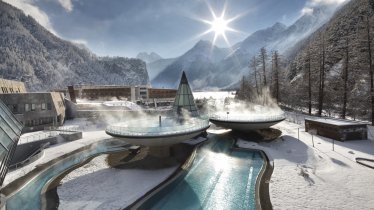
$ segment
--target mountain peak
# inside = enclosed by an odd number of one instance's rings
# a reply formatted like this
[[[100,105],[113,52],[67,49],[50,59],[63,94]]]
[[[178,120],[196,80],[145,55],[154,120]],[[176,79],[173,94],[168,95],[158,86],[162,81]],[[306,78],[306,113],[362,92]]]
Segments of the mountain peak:
[[[162,59],[162,57],[156,53],[154,52],[149,53],[145,52],[141,52],[135,57],[142,60],[147,63],[151,63],[158,60]]]
[[[288,27],[284,24],[279,22],[277,22],[270,28],[282,29],[280,30],[284,30]]]
[[[213,45],[210,41],[206,40],[202,40],[198,41],[195,45],[195,47],[208,47],[206,46],[211,47]]]

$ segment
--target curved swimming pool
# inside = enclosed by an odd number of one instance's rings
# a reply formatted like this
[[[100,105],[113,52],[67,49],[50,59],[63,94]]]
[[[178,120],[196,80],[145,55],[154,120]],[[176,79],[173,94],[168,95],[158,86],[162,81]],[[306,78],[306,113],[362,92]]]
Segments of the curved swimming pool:
[[[150,197],[144,202],[135,206],[139,209],[226,209],[224,210],[233,209],[237,210],[244,209],[255,209],[255,197],[256,181],[264,164],[264,160],[259,152],[253,151],[231,149],[234,142],[234,140],[226,136],[219,136],[209,134],[209,142],[199,148],[195,159],[189,170],[184,172],[170,183]]]
[[[107,141],[109,140],[104,140],[91,146],[91,148],[83,151],[78,152],[66,158],[61,160],[47,168],[41,172],[22,187],[16,192],[8,197],[6,201],[6,208],[9,210],[20,210],[41,209],[43,205],[41,198],[41,193],[43,188],[48,182],[50,180],[57,176],[66,170],[80,163],[89,158],[102,153],[111,152],[120,150],[125,149],[121,147],[126,145],[122,142],[117,140]]]

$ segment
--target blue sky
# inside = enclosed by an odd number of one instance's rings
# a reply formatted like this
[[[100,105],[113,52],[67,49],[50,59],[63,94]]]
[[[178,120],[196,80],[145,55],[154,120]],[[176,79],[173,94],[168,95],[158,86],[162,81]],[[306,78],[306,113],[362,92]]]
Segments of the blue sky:
[[[209,29],[209,25],[198,20],[200,19],[213,20],[209,7],[220,14],[226,4],[225,18],[239,17],[228,25],[239,32],[226,32],[229,43],[234,44],[244,39],[256,30],[268,27],[277,22],[281,22],[287,25],[291,24],[309,9],[320,4],[329,4],[333,6],[346,0],[210,0],[77,0],[3,0],[23,10],[32,16],[44,26],[60,37],[79,43],[83,43],[96,54],[101,55],[134,57],[141,51],[149,52],[153,51],[164,57],[175,57],[181,55],[193,46],[199,39],[213,40],[214,32],[199,36],[198,35]],[[221,47],[229,47],[222,37],[218,37],[216,44]]]

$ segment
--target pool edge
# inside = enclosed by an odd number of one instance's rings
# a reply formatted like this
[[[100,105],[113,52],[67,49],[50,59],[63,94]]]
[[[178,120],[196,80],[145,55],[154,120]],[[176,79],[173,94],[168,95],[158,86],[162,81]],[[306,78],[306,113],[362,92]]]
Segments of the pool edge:
[[[151,190],[146,193],[141,197],[125,208],[123,209],[126,210],[135,210],[139,208],[141,206],[153,196],[157,193],[162,190],[175,180],[181,176],[183,172],[187,171],[191,166],[196,156],[197,152],[197,151],[202,145],[206,143],[206,141],[203,141],[195,146],[191,154],[186,161],[182,164],[169,176],[163,181],[156,186]]]
[[[246,148],[238,147],[236,143],[236,139],[235,142],[234,149],[238,150],[242,150],[259,152],[264,161],[264,165],[262,166],[259,174],[256,180],[255,193],[255,204],[256,210],[273,210],[273,209],[270,197],[269,188],[269,183],[274,167],[270,162],[270,161],[265,151],[258,149]]]

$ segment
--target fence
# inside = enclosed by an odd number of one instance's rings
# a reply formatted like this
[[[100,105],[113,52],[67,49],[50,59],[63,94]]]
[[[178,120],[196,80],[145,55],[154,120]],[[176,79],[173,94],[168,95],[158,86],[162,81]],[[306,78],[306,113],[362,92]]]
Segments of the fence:
[[[36,133],[34,134],[21,136],[21,137],[18,144],[28,143],[33,141],[37,141],[53,137],[57,136],[59,133],[56,131],[44,131],[46,132],[41,133],[43,132]]]
[[[43,145],[31,154],[30,154],[28,158],[22,161],[9,166],[10,169],[14,170],[18,169],[18,168],[28,164],[35,161],[36,160],[41,156],[44,149],[50,145],[49,141],[48,143],[43,144]]]

